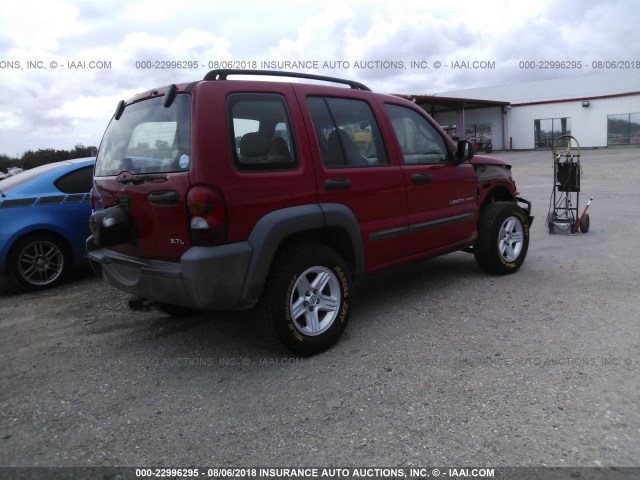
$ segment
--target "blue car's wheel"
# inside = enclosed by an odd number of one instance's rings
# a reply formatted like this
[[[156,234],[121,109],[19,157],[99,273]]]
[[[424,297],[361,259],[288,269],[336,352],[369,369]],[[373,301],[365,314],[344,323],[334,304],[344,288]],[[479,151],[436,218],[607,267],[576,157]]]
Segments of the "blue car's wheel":
[[[14,281],[22,287],[33,290],[48,288],[59,284],[64,281],[70,266],[70,258],[65,244],[59,239],[51,235],[42,233],[29,236],[19,240],[13,248],[9,261],[9,272]]]

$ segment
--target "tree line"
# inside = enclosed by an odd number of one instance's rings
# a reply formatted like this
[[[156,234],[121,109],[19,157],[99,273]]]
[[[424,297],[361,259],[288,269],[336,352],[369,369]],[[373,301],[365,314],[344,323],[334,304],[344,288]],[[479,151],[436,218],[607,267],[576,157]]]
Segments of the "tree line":
[[[81,144],[77,144],[74,149],[70,150],[40,149],[36,151],[27,151],[19,158],[11,158],[5,155],[0,155],[0,171],[7,173],[8,168],[17,167],[27,170],[38,166],[59,161],[79,158],[95,156],[97,149],[91,146],[85,146]]]

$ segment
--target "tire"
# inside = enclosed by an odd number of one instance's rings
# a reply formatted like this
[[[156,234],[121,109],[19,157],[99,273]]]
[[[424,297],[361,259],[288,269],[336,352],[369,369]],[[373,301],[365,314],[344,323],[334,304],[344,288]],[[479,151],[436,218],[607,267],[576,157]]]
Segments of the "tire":
[[[281,252],[275,259],[258,308],[258,319],[263,329],[272,340],[297,355],[306,356],[317,354],[329,348],[336,343],[347,325],[350,314],[350,297],[352,290],[351,274],[346,263],[338,253],[323,244],[300,244]]]
[[[526,256],[529,243],[529,226],[527,216],[523,209],[511,202],[495,202],[484,207],[480,214],[480,220],[478,226],[478,237],[474,250],[475,259],[479,266],[488,273],[502,275],[514,273],[519,269]]]
[[[583,233],[587,233],[588,232],[590,227],[590,223],[589,214],[587,213],[586,212],[579,226],[579,230]]]
[[[65,281],[71,268],[71,258],[66,243],[53,235],[44,233],[38,233],[20,239],[12,248],[9,259],[8,266],[10,276],[20,287],[30,290],[40,290],[59,285]]]
[[[546,219],[546,224],[549,231],[549,233],[554,233],[553,215],[553,211],[550,211],[547,216]]]

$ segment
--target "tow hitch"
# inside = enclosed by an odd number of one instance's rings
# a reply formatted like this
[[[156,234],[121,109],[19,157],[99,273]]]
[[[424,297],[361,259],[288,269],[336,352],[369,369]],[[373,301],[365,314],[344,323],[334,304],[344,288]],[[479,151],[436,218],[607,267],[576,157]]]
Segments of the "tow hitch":
[[[128,301],[129,309],[136,311],[149,311],[157,302],[150,300],[138,297],[134,297]]]

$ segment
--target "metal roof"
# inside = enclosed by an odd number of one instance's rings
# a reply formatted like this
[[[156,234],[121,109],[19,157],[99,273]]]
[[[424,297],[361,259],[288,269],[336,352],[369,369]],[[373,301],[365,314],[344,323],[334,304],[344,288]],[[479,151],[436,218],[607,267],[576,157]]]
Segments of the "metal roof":
[[[640,74],[635,69],[626,71],[617,71],[603,74],[571,77],[522,83],[518,84],[484,87],[444,92],[435,95],[435,97],[457,98],[468,98],[508,102],[514,105],[533,103],[540,103],[588,99],[601,97],[618,96],[633,94],[640,94]]]
[[[495,106],[507,106],[509,102],[494,100],[476,99],[464,97],[451,97],[427,95],[413,95],[395,94],[395,95],[412,101],[432,115],[439,112],[452,111],[463,109],[468,110],[478,108],[483,108]]]

